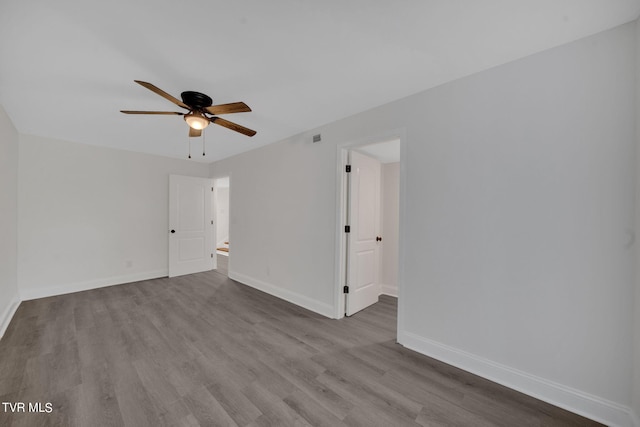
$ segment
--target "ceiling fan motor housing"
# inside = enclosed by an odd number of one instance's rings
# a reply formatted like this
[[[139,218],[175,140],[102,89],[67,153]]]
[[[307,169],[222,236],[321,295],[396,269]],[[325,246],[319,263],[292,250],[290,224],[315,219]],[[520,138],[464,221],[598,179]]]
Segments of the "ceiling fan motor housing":
[[[204,94],[198,92],[192,91],[186,91],[181,93],[181,97],[183,102],[187,105],[195,109],[201,110],[212,105],[213,103],[212,98]]]

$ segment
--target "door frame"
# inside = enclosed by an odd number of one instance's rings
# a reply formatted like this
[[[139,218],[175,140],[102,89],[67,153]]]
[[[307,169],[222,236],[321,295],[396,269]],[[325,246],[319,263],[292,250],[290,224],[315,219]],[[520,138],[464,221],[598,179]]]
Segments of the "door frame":
[[[346,265],[347,249],[345,228],[347,216],[347,175],[345,171],[349,151],[362,146],[385,142],[396,139],[400,140],[400,177],[399,200],[399,243],[398,266],[398,332],[403,330],[404,322],[403,285],[404,279],[404,255],[406,204],[406,165],[407,157],[406,128],[401,128],[385,133],[337,144],[336,193],[336,238],[335,258],[334,317],[339,320],[345,316],[345,296],[342,290],[346,283]]]

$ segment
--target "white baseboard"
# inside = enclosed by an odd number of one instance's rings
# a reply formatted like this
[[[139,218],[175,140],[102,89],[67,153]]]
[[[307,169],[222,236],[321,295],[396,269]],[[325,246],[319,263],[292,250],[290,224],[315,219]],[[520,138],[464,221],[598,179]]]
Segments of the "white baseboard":
[[[144,280],[148,280],[168,276],[168,270],[163,269],[159,270],[130,274],[130,275],[115,276],[87,281],[58,286],[43,287],[32,289],[24,289],[20,291],[20,296],[23,301],[60,295],[116,285]]]
[[[297,293],[265,282],[233,271],[229,271],[227,276],[231,279],[269,294],[324,316],[330,318],[335,318],[335,310],[332,305],[326,304]]]
[[[383,284],[380,285],[380,290],[381,294],[387,295],[398,298],[398,290],[397,286]]]
[[[408,348],[505,386],[551,404],[613,427],[632,427],[637,426],[635,418],[630,408],[584,392],[494,362],[480,357],[425,338],[409,332],[404,331],[398,333],[398,342]]]
[[[4,311],[0,316],[0,339],[3,337],[18,307],[19,307],[20,301],[16,296],[11,300],[10,304],[6,307]]]

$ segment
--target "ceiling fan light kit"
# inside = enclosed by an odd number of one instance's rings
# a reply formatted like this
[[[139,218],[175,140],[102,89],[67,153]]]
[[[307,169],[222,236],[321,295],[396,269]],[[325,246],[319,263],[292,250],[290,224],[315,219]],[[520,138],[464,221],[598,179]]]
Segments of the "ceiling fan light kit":
[[[253,111],[243,102],[238,102],[226,104],[214,105],[211,97],[201,93],[193,91],[186,91],[181,93],[182,101],[165,92],[152,84],[144,81],[134,80],[135,82],[168,100],[178,106],[187,110],[187,113],[162,111],[145,111],[119,110],[125,114],[177,115],[182,115],[184,119],[189,126],[189,137],[198,137],[202,135],[202,130],[206,128],[210,123],[214,123],[245,135],[251,137],[255,135],[256,131],[250,129],[240,125],[218,117],[218,115]]]
[[[192,112],[184,115],[184,119],[190,127],[197,130],[201,130],[207,127],[210,123],[209,119],[205,117],[203,113],[194,113]]]

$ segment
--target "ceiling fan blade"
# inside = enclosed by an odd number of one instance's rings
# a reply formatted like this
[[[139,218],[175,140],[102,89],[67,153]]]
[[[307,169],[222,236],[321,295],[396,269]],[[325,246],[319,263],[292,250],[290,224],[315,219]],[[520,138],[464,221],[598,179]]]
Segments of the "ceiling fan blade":
[[[184,113],[178,112],[153,111],[140,111],[124,110],[120,110],[120,112],[127,114],[142,114],[163,115],[184,115]]]
[[[189,128],[189,137],[200,137],[202,133],[202,130],[198,129],[194,129],[190,127]]]
[[[251,108],[243,102],[234,102],[236,103],[223,104],[206,107],[204,110],[213,115],[226,114],[245,112],[252,112]]]
[[[183,108],[190,110],[191,108],[185,104],[180,100],[167,93],[150,83],[137,80],[133,80],[137,83],[157,94],[161,96],[175,104]]]
[[[241,133],[250,137],[254,136],[257,132],[248,128],[218,117],[214,117],[210,119],[211,122],[222,126],[235,131]]]

